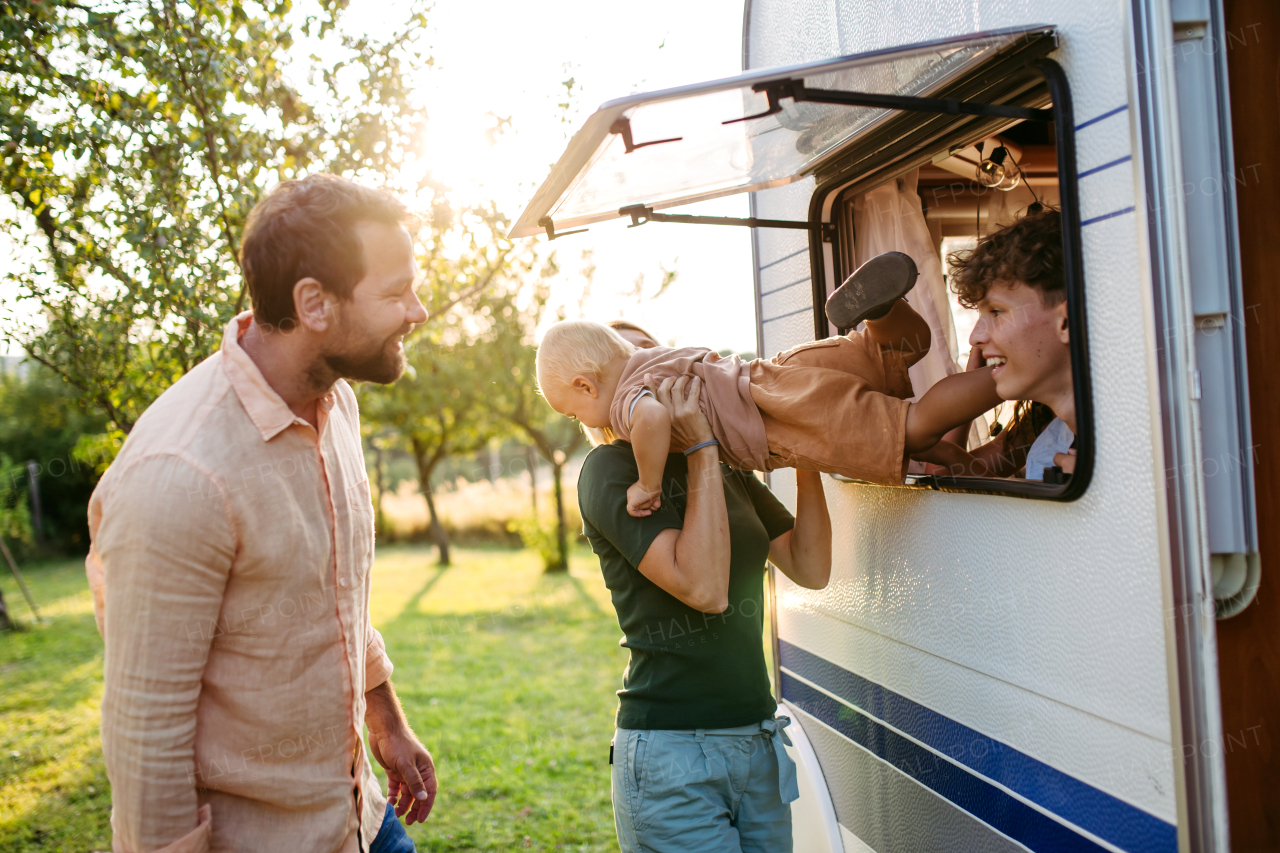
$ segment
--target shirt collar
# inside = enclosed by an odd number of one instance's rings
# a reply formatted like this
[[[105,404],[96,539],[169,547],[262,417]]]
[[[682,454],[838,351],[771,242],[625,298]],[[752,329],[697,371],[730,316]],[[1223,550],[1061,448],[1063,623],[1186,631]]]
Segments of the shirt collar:
[[[257,366],[239,343],[240,337],[246,332],[253,320],[252,311],[245,311],[232,319],[226,328],[221,348],[224,368],[242,406],[264,441],[269,441],[295,423],[310,425],[296,415],[269,384]],[[335,402],[335,392],[331,390],[320,399],[318,409],[320,431],[322,431],[328,414]]]

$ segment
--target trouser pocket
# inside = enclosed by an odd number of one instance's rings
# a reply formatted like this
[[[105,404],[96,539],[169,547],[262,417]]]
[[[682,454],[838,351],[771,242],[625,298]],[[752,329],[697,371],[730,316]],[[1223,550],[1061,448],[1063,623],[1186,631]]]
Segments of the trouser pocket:
[[[645,758],[648,751],[648,742],[651,738],[651,731],[634,731],[629,734],[629,756],[627,769],[627,777],[630,784],[629,793],[632,799],[633,812],[638,808],[643,795],[644,781],[643,775]]]

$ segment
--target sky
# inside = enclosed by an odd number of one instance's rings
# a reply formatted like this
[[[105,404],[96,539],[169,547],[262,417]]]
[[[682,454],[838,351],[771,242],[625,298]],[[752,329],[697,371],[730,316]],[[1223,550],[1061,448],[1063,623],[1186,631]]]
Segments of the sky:
[[[426,154],[432,170],[464,197],[495,199],[513,218],[522,210],[567,145],[568,138],[600,103],[624,95],[734,75],[741,72],[742,2],[650,0],[644,3],[608,3],[562,0],[554,4],[496,1],[439,0],[432,13],[434,68],[426,75],[420,91],[431,121]],[[755,348],[750,232],[746,228],[653,223],[631,230],[618,220],[554,242],[564,276],[553,286],[553,299],[570,306],[570,314],[579,313],[584,250],[595,268],[589,299],[580,304],[584,316],[602,321],[622,317],[647,327],[663,342],[745,352]],[[688,207],[689,212],[736,216],[748,215],[745,195]],[[495,115],[511,121],[511,129],[489,148],[484,136]],[[567,79],[574,78],[573,104],[568,123],[561,107]],[[676,280],[659,298],[653,298],[666,270],[676,270]],[[387,9],[387,22],[396,18],[394,7]]]
[[[493,200],[514,220],[566,147],[569,137],[599,104],[623,95],[735,75],[741,71],[742,0],[648,0],[644,3],[610,3],[564,0],[551,4],[509,0],[437,0],[430,14],[432,67],[414,84],[430,121],[425,148],[431,169],[464,201]],[[553,244],[563,274],[553,283],[553,302],[568,306],[569,313],[603,321],[623,317],[650,329],[661,342],[749,352],[755,349],[750,233],[747,228],[653,223],[631,230],[619,221],[602,224]],[[353,4],[354,22],[375,36],[388,34],[406,17],[406,0]],[[680,212],[748,216],[745,195],[682,208]],[[492,146],[485,136],[498,116],[511,122]],[[666,270],[677,276],[661,296],[654,298]],[[591,288],[585,301],[583,268],[594,267]],[[562,108],[568,78],[574,79],[568,115]]]

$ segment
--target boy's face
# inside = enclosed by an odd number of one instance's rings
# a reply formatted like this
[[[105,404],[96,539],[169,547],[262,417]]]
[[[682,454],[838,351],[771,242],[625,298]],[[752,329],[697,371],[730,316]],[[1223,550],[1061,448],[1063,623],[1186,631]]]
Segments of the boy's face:
[[[546,389],[544,394],[549,405],[558,413],[576,420],[589,427],[602,428],[610,426],[609,410],[612,399],[602,397],[599,382],[593,377],[579,375],[572,378],[569,384],[558,384],[553,388]]]
[[[1055,305],[1044,305],[1039,290],[1019,282],[996,282],[977,305],[980,317],[969,339],[970,345],[979,348],[987,365],[997,364],[992,373],[999,396],[1006,400],[1033,400],[1051,404],[1073,388],[1065,300]]]

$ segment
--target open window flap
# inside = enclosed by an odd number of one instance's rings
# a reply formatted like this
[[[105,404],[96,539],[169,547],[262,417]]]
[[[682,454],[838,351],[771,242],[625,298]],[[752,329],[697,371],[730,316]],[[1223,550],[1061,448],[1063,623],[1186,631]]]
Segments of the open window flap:
[[[937,95],[958,79],[971,78],[1003,56],[1033,43],[1047,47],[1054,45],[1054,28],[1046,26],[993,31],[795,66],[759,70],[725,79],[617,99],[603,104],[577,133],[511,231],[512,238],[540,234],[549,218],[557,231],[618,217],[620,208],[640,203],[656,209],[786,184],[811,172],[816,164],[898,111],[889,108],[844,106],[780,99],[780,113],[740,120],[769,110],[768,97],[752,85],[778,80],[802,79],[806,87],[875,94],[923,96]]]

